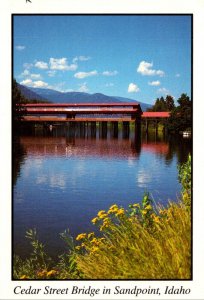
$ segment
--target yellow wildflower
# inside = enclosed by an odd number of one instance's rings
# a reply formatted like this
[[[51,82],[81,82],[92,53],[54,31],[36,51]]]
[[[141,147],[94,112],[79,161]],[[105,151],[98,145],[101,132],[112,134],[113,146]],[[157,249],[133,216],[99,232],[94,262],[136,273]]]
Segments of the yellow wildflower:
[[[99,244],[99,240],[97,238],[93,238],[91,241],[92,244],[98,245]]]
[[[94,224],[96,224],[98,220],[98,218],[96,216],[94,219],[93,218],[91,222]]]
[[[140,205],[139,203],[136,203],[131,206],[133,207],[138,207],[139,209]]]
[[[107,213],[103,210],[102,210],[98,212],[98,217],[101,219],[105,218],[107,215]]]
[[[166,209],[162,209],[164,210],[160,209],[159,212],[159,214],[164,216],[168,214],[167,213]]]
[[[81,240],[86,238],[86,233],[83,233],[79,234],[76,238],[77,242],[79,240]]]
[[[113,205],[108,209],[111,210],[118,209],[118,205],[115,204]]]
[[[76,250],[80,250],[81,248],[81,246],[76,246],[75,248]]]
[[[124,209],[119,209],[117,213],[116,212],[116,216],[120,216],[125,214],[125,213]]]
[[[94,246],[91,250],[91,252],[97,252],[99,249],[99,247]]]
[[[115,204],[111,206],[108,211],[108,214],[116,213],[118,210],[119,209],[117,205]]]
[[[30,278],[26,275],[23,275],[19,278],[22,279],[28,279]]]
[[[107,248],[111,250],[117,249],[116,248],[116,247],[112,245],[111,245]]]
[[[145,209],[147,210],[151,210],[152,208],[152,206],[150,204],[146,206]]]
[[[154,217],[154,222],[159,223],[160,221],[159,217],[157,216]]]
[[[51,271],[47,272],[47,276],[49,277],[54,276],[58,273],[56,270],[49,270]]]
[[[41,270],[43,271],[39,271],[37,274],[38,277],[45,277],[47,274],[47,270]]]
[[[92,232],[88,234],[88,238],[90,238],[94,237],[94,232]]]
[[[100,227],[100,231],[102,231],[106,228],[108,228],[108,224],[104,224]]]
[[[188,191],[187,193],[186,191],[182,193],[182,196],[184,201],[189,199],[190,198],[190,194],[189,196]]]
[[[110,223],[110,220],[107,216],[105,219],[104,217],[103,223]]]
[[[103,220],[103,224],[109,224],[110,222],[108,218],[107,218]]]
[[[142,214],[145,215],[147,214],[147,210],[142,210]]]

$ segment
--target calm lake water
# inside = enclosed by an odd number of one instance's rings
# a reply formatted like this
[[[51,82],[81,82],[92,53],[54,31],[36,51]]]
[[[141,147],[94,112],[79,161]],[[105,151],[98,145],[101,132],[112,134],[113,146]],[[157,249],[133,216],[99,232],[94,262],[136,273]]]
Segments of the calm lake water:
[[[60,126],[47,133],[37,130],[31,134],[22,136],[14,142],[13,151],[13,249],[15,253],[25,257],[30,252],[29,241],[25,239],[25,234],[28,229],[36,227],[40,241],[46,244],[46,249],[50,255],[54,256],[65,251],[65,245],[58,235],[68,228],[73,237],[82,232],[93,231],[95,227],[90,222],[96,215],[99,210],[108,209],[111,205],[116,203],[126,208],[131,203],[140,202],[145,191],[149,192],[156,203],[167,204],[168,200],[177,201],[181,188],[177,176],[177,164],[185,162],[191,150],[191,141],[183,138],[165,137],[161,134],[156,136],[154,132],[148,135],[142,134],[141,141],[135,136],[134,131],[126,132],[118,131],[118,135],[112,129],[108,129],[107,135],[102,134],[98,128],[94,134],[89,127],[87,130],[79,128],[71,131],[64,127]]]

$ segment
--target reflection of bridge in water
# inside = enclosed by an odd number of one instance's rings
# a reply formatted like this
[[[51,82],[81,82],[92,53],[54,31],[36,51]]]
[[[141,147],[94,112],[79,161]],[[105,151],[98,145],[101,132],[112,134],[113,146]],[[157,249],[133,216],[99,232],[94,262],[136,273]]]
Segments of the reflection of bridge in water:
[[[135,143],[130,139],[90,139],[78,138],[54,137],[26,137],[28,136],[19,138],[21,143],[25,149],[27,155],[36,156],[65,156],[69,157],[74,156],[79,157],[79,156],[83,157],[88,156],[92,157],[131,158],[137,158],[140,154],[141,150],[150,152],[158,154],[166,155],[169,150],[169,145],[163,142],[136,143]]]

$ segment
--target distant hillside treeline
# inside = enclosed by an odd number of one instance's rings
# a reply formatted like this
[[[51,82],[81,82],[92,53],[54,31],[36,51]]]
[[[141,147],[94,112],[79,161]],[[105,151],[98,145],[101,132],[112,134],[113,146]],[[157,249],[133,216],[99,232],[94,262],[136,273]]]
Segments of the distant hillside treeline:
[[[19,90],[21,94],[21,98],[20,102],[23,103],[50,103],[53,102],[49,100],[43,97],[42,97],[33,91],[29,89],[24,86],[19,84],[14,80],[16,85]]]
[[[50,89],[36,88],[31,88],[33,87],[28,88],[24,86],[17,83],[19,89],[22,95],[26,100],[29,103],[47,102],[60,103],[111,103],[130,102],[134,102],[134,101],[140,104],[143,111],[146,111],[149,107],[150,109],[151,105],[137,101],[128,98],[113,96],[108,96],[101,93],[97,93],[93,94],[78,92],[61,92],[54,90]]]

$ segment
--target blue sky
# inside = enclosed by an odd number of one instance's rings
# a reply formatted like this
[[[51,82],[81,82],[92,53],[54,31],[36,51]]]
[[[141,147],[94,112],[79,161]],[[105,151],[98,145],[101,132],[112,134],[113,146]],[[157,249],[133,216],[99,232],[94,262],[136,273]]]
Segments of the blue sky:
[[[51,15],[28,16],[15,15],[14,20],[13,42],[14,64],[14,76],[18,82],[28,87],[52,88],[62,92],[77,91],[91,93],[103,93],[107,95],[125,97],[148,103],[153,104],[156,98],[170,94],[177,100],[183,92],[191,96],[191,17],[183,15],[166,16],[152,15],[112,15],[108,16],[96,15],[69,16]]]

